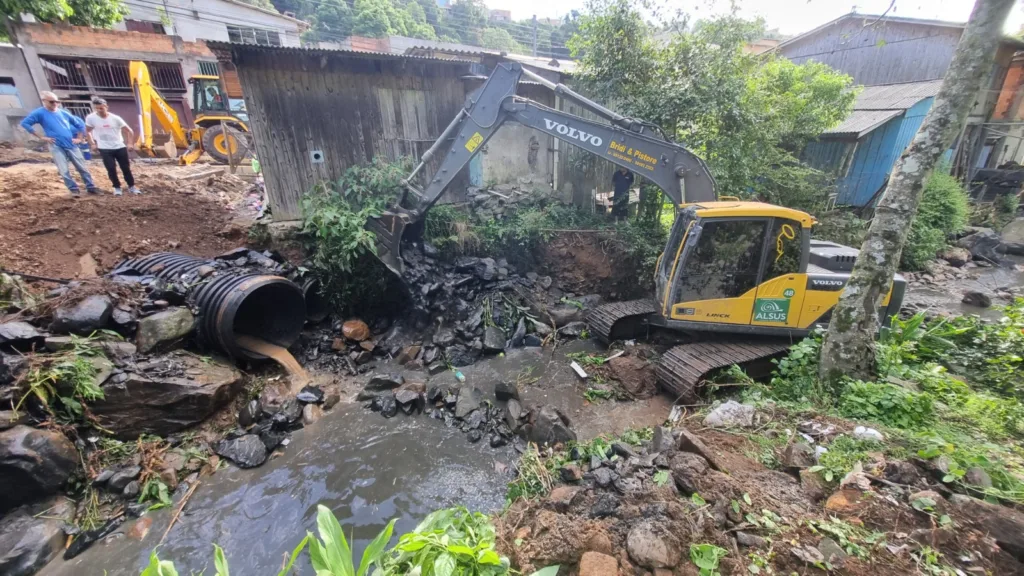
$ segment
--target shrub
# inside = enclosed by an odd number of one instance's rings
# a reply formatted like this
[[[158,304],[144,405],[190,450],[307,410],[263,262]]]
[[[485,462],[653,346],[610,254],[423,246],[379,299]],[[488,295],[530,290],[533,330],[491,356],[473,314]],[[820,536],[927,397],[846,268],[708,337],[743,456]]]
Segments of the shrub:
[[[812,234],[815,239],[830,241],[843,245],[859,249],[863,242],[869,222],[860,218],[852,212],[847,210],[834,210],[821,215],[813,229]]]
[[[926,426],[932,422],[934,416],[933,399],[931,395],[926,393],[916,393],[895,385],[884,383],[854,381],[847,384],[845,391],[840,399],[839,410],[845,417],[869,420],[904,429],[917,429]]]
[[[902,254],[901,265],[908,270],[921,270],[925,263],[935,258],[937,252],[946,246],[948,238],[964,229],[968,221],[969,207],[967,194],[957,179],[949,174],[947,167],[939,167],[931,176],[926,184],[918,210]]]
[[[799,402],[809,402],[821,405],[831,404],[832,393],[825,389],[818,376],[821,341],[821,334],[817,333],[792,346],[787,356],[773,362],[777,365],[770,382],[770,396],[781,400]]]

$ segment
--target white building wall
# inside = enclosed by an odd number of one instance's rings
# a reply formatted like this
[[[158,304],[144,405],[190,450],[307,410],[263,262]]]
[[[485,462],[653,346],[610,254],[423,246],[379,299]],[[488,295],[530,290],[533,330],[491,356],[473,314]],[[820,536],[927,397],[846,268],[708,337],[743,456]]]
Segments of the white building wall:
[[[167,34],[177,35],[188,41],[205,40],[229,42],[227,25],[277,31],[283,46],[300,47],[300,35],[303,29],[299,21],[239,3],[223,0],[130,0],[125,3],[130,11],[126,19],[163,23]],[[125,30],[127,26],[122,22],[115,25],[115,29]]]

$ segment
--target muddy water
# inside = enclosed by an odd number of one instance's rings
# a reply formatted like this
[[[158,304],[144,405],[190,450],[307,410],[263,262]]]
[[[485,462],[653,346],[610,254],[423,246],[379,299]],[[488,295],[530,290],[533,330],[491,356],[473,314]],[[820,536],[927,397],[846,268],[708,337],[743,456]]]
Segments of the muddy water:
[[[301,387],[310,381],[310,376],[289,351],[282,347],[249,335],[236,334],[235,339],[237,343],[242,349],[273,359],[286,371],[293,385]]]
[[[290,552],[309,529],[315,532],[316,505],[320,502],[333,510],[348,533],[354,529],[356,555],[390,518],[399,518],[395,533],[408,531],[431,510],[460,504],[479,511],[492,512],[502,508],[508,475],[495,472],[495,463],[512,464],[512,453],[492,450],[485,443],[469,444],[464,435],[426,417],[385,419],[354,404],[340,406],[313,425],[295,433],[282,455],[253,470],[227,467],[203,480],[159,550],[161,558],[174,560],[179,574],[212,572],[212,541],[225,548],[232,574],[256,576],[278,573],[283,553]],[[140,521],[153,523],[142,541],[121,535],[97,544],[72,561],[56,560],[39,573],[48,576],[137,576],[168,525],[173,510],[164,509],[145,515]],[[299,574],[312,574],[306,558],[302,558]],[[119,531],[136,533],[130,520]]]
[[[954,314],[975,314],[985,318],[997,319],[1002,316],[1000,312],[992,309],[985,309],[963,304],[961,301],[964,291],[976,290],[993,295],[1000,287],[1024,285],[1024,272],[1014,267],[992,267],[982,269],[975,278],[949,282],[942,286],[931,286],[920,283],[909,283],[908,290],[904,301],[926,306],[935,310],[948,312]],[[1024,258],[1010,256],[1008,260],[1014,264],[1024,264]],[[993,306],[1006,305],[1006,300],[993,298]]]

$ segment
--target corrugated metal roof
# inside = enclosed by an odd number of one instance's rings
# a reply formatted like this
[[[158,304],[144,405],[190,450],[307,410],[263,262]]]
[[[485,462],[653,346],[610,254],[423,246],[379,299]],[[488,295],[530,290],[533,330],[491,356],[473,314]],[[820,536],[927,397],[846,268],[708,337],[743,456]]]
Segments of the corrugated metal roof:
[[[942,83],[942,79],[936,80],[864,87],[857,96],[854,106],[854,110],[906,110],[927,97],[933,97],[937,94]]]
[[[903,109],[896,110],[855,110],[838,126],[832,129],[823,132],[823,135],[832,136],[851,136],[857,138],[879,126],[891,119],[903,113]]]
[[[477,57],[488,56],[495,56],[527,65],[536,68],[567,74],[572,74],[575,70],[577,65],[575,61],[562,59],[530,56],[485,49],[469,50],[456,48],[434,47],[425,45],[412,47],[406,50],[406,54],[422,51],[440,52]]]
[[[239,50],[247,52],[267,52],[283,54],[290,54],[359,57],[378,59],[407,60],[416,60],[463,65],[471,63],[471,61],[452,59],[444,59],[431,57],[370,51],[318,48],[271,46],[267,46],[217,41],[206,41],[207,46],[212,50]]]

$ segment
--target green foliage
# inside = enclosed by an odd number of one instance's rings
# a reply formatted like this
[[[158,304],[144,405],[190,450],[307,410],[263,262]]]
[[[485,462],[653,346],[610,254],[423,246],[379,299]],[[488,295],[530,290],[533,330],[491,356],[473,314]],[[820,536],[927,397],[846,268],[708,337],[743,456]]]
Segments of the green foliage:
[[[921,270],[925,263],[935,258],[937,252],[947,246],[947,239],[965,228],[968,221],[969,207],[967,194],[957,179],[949,174],[947,167],[940,167],[933,172],[925,186],[922,198],[902,255],[901,264],[905,270]]]
[[[31,367],[24,382],[24,393],[14,408],[16,413],[29,397],[35,397],[47,410],[52,409],[54,400],[64,410],[64,414],[72,420],[78,420],[84,416],[84,404],[89,401],[103,399],[105,394],[95,383],[96,367],[83,355],[71,353],[61,355],[47,364]]]
[[[884,533],[870,532],[863,527],[848,523],[832,516],[832,518],[808,521],[807,526],[811,532],[830,537],[849,555],[864,560],[868,560],[872,548],[880,548],[885,546]]]
[[[1019,208],[1020,200],[1015,194],[1009,193],[997,196],[992,203],[976,203],[971,206],[969,221],[972,226],[989,227],[998,231],[1012,221],[1016,216]]]
[[[0,15],[16,19],[23,13],[33,14],[38,20],[45,22],[64,22],[68,24],[108,28],[121,21],[129,12],[128,7],[120,0],[0,0]]]
[[[652,478],[655,484],[660,487],[667,485],[671,480],[671,476],[667,470],[660,470],[654,473]],[[692,498],[699,498],[699,494],[694,493]]]
[[[480,513],[472,513],[463,507],[434,511],[410,533],[402,535],[391,553],[383,559],[381,573],[385,576],[410,574],[418,567],[422,576],[449,576],[457,574],[467,576],[504,574],[508,571],[509,561],[497,553],[495,546],[495,531],[487,516]]]
[[[764,22],[728,17],[703,20],[689,31],[673,35],[667,45],[654,40],[655,29],[646,23],[642,6],[625,0],[598,0],[580,20],[578,33],[568,43],[580,63],[575,79],[580,88],[600,101],[614,102],[618,111],[653,122],[678,141],[683,142],[707,161],[723,194],[764,197],[788,205],[810,207],[822,204],[830,191],[822,173],[801,165],[796,156],[810,138],[837,124],[850,112],[855,96],[852,79],[818,63],[796,64],[775,55],[752,55],[743,50],[749,41],[764,34]]]
[[[170,495],[169,487],[158,477],[150,477],[143,486],[139,495],[138,502],[141,503],[152,500],[155,503],[149,507],[149,511],[171,506],[172,502]]]
[[[517,42],[506,29],[491,27],[487,27],[482,30],[481,35],[481,46],[485,48],[502,51],[510,53],[517,53],[522,54],[526,53],[526,49]]]
[[[317,520],[319,539],[307,531],[310,561],[318,576],[364,576],[372,564],[378,564],[386,545],[390,541],[395,520],[391,521],[370,543],[365,550],[358,568],[354,566],[350,547],[339,523],[331,510],[322,505],[318,505]]]
[[[704,543],[702,544],[690,544],[690,558],[694,565],[698,567],[700,576],[720,576],[718,569],[720,560],[728,554],[728,551],[712,544]]]
[[[521,498],[528,499],[547,494],[550,490],[553,482],[552,472],[542,458],[535,444],[530,444],[520,458],[517,477],[509,483],[506,495],[506,502],[511,503]]]
[[[814,403],[820,405],[826,405],[830,403],[832,395],[818,379],[818,363],[821,345],[821,334],[817,333],[793,345],[786,357],[772,361],[777,365],[769,385],[772,397],[793,402]]]
[[[933,421],[934,412],[932,395],[925,393],[916,393],[896,385],[884,383],[854,381],[847,384],[839,405],[839,410],[845,417],[869,420],[904,429],[915,429],[925,427]]]
[[[859,462],[866,462],[868,458],[868,452],[882,450],[882,445],[876,442],[857,440],[851,437],[843,435],[834,439],[828,446],[828,452],[823,453],[820,457],[817,465],[810,468],[809,470],[820,474],[825,481],[831,484],[836,484]]]

